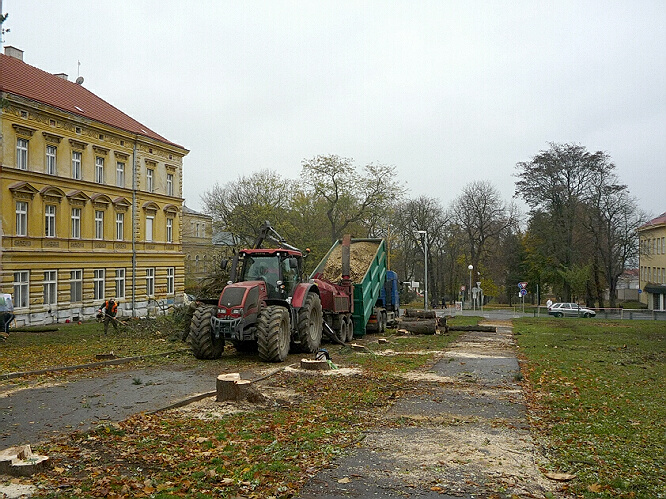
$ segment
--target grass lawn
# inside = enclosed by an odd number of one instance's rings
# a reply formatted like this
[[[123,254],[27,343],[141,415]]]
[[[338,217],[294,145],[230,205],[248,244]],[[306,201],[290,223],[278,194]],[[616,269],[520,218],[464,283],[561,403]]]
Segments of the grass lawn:
[[[96,355],[112,353],[118,357],[130,357],[154,354],[186,348],[179,338],[179,323],[164,317],[154,319],[145,319],[127,320],[128,326],[120,325],[117,333],[110,324],[108,334],[104,335],[103,324],[95,322],[54,324],[47,327],[23,328],[16,330],[10,330],[10,337],[5,341],[0,341],[0,374],[31,371],[53,367],[78,365],[96,362]],[[57,327],[56,331],[48,330]]]
[[[666,321],[609,321],[578,319],[514,319],[514,331],[520,350],[523,374],[526,380],[531,422],[537,433],[555,471],[575,474],[577,478],[571,482],[571,490],[581,497],[666,498]]]

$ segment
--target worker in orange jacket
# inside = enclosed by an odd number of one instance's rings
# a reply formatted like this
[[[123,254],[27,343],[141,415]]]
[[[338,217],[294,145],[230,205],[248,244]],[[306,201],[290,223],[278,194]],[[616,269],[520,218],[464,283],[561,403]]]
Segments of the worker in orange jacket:
[[[108,332],[108,326],[109,322],[112,322],[116,332],[118,330],[117,321],[116,317],[118,305],[113,298],[110,299],[105,301],[103,305],[99,308],[98,312],[104,314],[104,333],[107,334]]]

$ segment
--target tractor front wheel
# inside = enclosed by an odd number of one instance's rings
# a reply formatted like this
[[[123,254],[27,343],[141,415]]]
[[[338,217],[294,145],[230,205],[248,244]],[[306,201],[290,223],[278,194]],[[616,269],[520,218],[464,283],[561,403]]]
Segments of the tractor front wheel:
[[[224,338],[214,339],[211,323],[211,318],[217,308],[213,306],[204,306],[196,309],[192,318],[189,334],[187,338],[194,354],[197,359],[216,359],[220,357],[224,348]]]
[[[290,335],[289,312],[284,307],[278,306],[268,306],[262,310],[258,317],[256,333],[257,333],[257,345],[259,356],[262,360],[269,362],[281,362],[285,360],[289,352],[290,340]]]

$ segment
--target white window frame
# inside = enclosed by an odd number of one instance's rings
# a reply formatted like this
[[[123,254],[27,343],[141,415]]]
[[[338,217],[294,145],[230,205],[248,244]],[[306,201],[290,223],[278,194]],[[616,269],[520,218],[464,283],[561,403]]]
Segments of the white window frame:
[[[13,304],[15,308],[25,308],[29,307],[29,273],[28,269],[23,271],[14,271],[14,280],[13,284],[14,294],[13,298],[14,300]]]
[[[126,272],[125,268],[120,268],[115,270],[115,298],[124,298],[125,296]]]
[[[104,299],[105,295],[105,269],[93,269],[93,300],[100,300]]]
[[[81,239],[81,215],[82,211],[81,208],[71,208],[71,237],[74,239]]]
[[[48,238],[52,238],[56,237],[56,206],[48,204],[45,207],[45,231],[44,236]]]
[[[53,175],[57,175],[57,146],[47,145],[46,148],[46,174]]]
[[[124,240],[124,213],[116,213],[116,240],[120,241]]]
[[[16,153],[16,165],[17,169],[28,171],[28,149],[29,141],[24,138],[17,138]]]
[[[151,193],[154,192],[154,169],[150,168],[147,168],[146,173],[146,180],[147,178],[146,186],[146,190]]]
[[[73,303],[82,302],[83,277],[82,279],[83,272],[80,268],[76,270],[70,270],[70,302]]]
[[[172,243],[173,241],[173,218],[167,218],[166,223],[166,242],[168,243]]]
[[[167,275],[166,277],[167,281],[167,289],[166,291],[167,295],[173,295],[175,291],[175,268],[173,267],[169,267],[166,269]]]
[[[148,242],[152,242],[153,240],[154,216],[147,216],[146,218],[145,237],[145,241]]]
[[[53,305],[58,302],[57,293],[57,270],[50,270],[44,271],[43,290],[43,303],[46,305]]]
[[[16,236],[27,236],[28,228],[27,226],[28,222],[28,203],[24,201],[17,201],[15,207],[16,205]]]
[[[95,210],[95,239],[100,240],[104,239],[104,210]]]
[[[95,164],[95,182],[99,184],[104,184],[104,158],[96,155]]]
[[[125,185],[125,163],[123,162],[117,162],[116,173],[116,186],[120,187],[124,187]]]
[[[174,190],[174,175],[170,173],[168,173],[166,177],[166,195],[169,196],[173,196]]]
[[[82,180],[82,153],[79,151],[72,151],[72,178],[78,180]]]
[[[146,295],[149,297],[154,297],[155,293],[155,268],[146,268]]]

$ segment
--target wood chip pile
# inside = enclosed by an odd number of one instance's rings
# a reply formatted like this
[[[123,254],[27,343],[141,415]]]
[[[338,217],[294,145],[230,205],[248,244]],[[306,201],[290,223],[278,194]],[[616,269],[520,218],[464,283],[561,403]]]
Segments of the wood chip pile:
[[[366,241],[354,242],[350,245],[350,277],[353,283],[360,283],[368,269],[378,249],[378,244]],[[342,278],[342,245],[337,245],[330,254],[322,272],[324,278],[328,281],[338,283]]]

